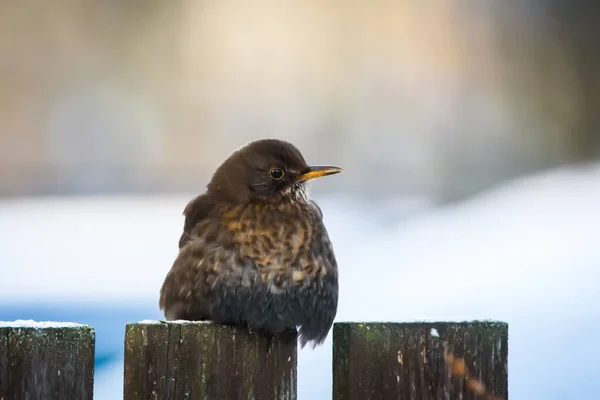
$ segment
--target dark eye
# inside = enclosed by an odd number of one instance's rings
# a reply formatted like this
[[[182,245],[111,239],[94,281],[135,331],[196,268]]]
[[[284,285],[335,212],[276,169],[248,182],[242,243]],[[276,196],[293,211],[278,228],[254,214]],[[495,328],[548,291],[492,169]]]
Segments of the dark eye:
[[[270,170],[270,174],[273,179],[278,180],[282,179],[284,175],[284,173],[282,169],[277,168],[273,168]]]

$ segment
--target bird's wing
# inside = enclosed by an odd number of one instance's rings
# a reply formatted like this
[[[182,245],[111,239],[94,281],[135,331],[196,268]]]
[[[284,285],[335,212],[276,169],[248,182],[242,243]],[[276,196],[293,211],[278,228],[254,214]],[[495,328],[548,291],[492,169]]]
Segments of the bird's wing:
[[[186,206],[183,213],[185,217],[184,227],[179,242],[179,248],[181,249],[191,238],[192,231],[197,224],[209,216],[214,208],[215,204],[211,198],[205,194],[202,194],[191,200]]]
[[[210,303],[205,300],[207,292],[206,277],[206,268],[200,268],[204,258],[204,254],[193,246],[187,246],[181,249],[171,269],[168,273],[160,290],[159,308],[164,311],[166,320],[202,320],[210,318]]]
[[[159,308],[164,311],[166,320],[182,319],[191,320],[201,320],[211,317],[210,304],[205,300],[207,293],[207,279],[211,278],[206,272],[206,265],[214,265],[214,259],[208,256],[202,243],[193,242],[196,237],[209,234],[211,230],[219,229],[219,224],[212,224],[210,219],[216,204],[210,196],[203,194],[191,200],[186,206],[183,212],[185,218],[183,230],[179,242],[179,252],[161,288],[160,293]]]

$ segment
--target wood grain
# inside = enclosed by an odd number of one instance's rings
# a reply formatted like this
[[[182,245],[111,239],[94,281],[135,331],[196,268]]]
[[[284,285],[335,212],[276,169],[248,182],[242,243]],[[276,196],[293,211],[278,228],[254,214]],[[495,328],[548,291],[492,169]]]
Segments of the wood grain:
[[[274,337],[242,328],[203,322],[149,322],[128,324],[126,328],[125,349],[124,400],[151,399],[268,399],[296,399],[297,375],[297,335],[294,330]]]
[[[59,327],[37,328],[28,327],[12,328],[0,327],[0,399],[5,400],[37,399],[52,400],[72,399],[85,400],[93,400],[93,388],[95,333],[91,327],[82,325],[75,327]]]
[[[508,398],[508,324],[482,321],[452,323],[441,322],[423,323],[335,323],[333,330],[333,400],[384,399],[466,399],[481,399],[465,385],[465,380],[452,376],[444,358],[445,344],[451,355],[464,359],[469,373],[481,380],[491,394]]]

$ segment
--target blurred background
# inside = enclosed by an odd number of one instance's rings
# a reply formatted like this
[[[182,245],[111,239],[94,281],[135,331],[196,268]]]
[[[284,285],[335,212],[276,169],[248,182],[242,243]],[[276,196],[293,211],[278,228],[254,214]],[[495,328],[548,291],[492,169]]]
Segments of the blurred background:
[[[158,290],[174,258],[185,203],[203,189],[215,167],[234,150],[252,140],[271,136],[296,143],[310,163],[342,165],[345,173],[313,183],[313,196],[322,205],[340,263],[343,283],[339,316],[341,320],[503,319],[511,323],[510,398],[591,399],[600,389],[600,368],[590,361],[600,355],[592,332],[600,328],[598,281],[600,253],[594,239],[600,232],[600,112],[600,3],[591,1],[529,0],[514,2],[452,0],[448,2],[376,1],[159,1],[22,0],[0,2],[0,319],[74,320],[97,327],[97,399],[118,399],[122,388],[122,342],[125,322],[162,317],[157,308]],[[302,399],[330,399],[330,352],[325,348],[300,354],[299,393]],[[415,286],[432,288],[429,300],[414,307]],[[380,271],[380,279],[365,285],[360,277],[365,268]],[[362,286],[368,301],[343,297]],[[572,374],[552,362],[557,351]],[[442,293],[444,284],[456,290],[451,302]],[[309,376],[320,368],[318,384]],[[398,283],[382,291],[382,283]]]

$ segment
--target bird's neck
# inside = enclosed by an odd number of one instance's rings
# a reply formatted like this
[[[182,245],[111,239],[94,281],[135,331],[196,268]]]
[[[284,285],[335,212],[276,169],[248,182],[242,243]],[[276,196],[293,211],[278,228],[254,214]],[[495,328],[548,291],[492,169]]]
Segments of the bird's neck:
[[[301,206],[309,204],[309,199],[308,188],[304,183],[300,183],[295,185],[287,187],[281,192],[281,196],[282,200],[297,204]]]
[[[291,192],[288,194],[283,194],[275,198],[272,196],[265,198],[260,197],[254,198],[246,202],[237,204],[221,204],[221,216],[226,220],[253,219],[261,215],[300,215],[313,212],[314,207],[306,193]]]

